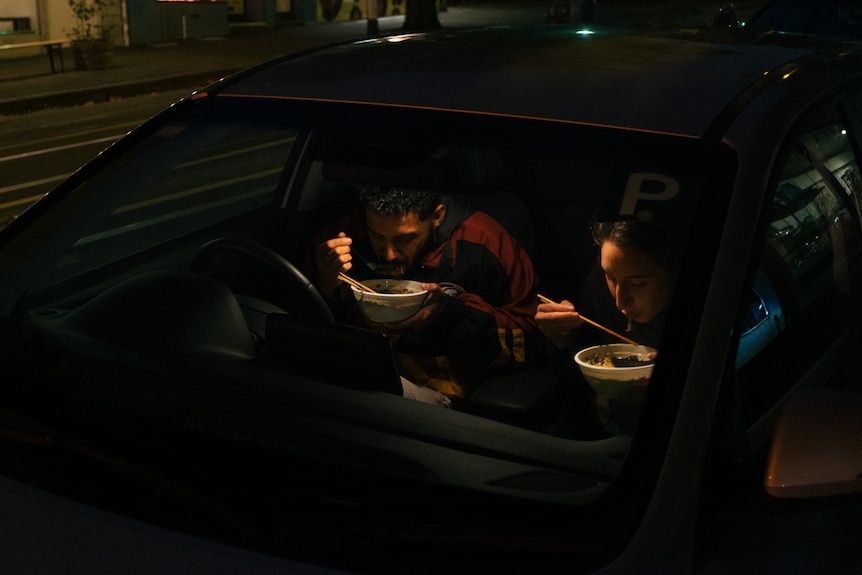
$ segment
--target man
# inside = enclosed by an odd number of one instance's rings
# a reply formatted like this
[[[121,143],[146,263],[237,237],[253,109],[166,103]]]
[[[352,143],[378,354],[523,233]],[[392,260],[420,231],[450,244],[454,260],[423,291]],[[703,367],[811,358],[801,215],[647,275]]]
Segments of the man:
[[[396,324],[377,326],[392,334],[402,376],[406,377],[405,396],[414,397],[417,392],[412,383],[439,393],[454,399],[465,399],[490,374],[541,361],[544,339],[534,322],[537,282],[531,259],[515,239],[490,215],[470,209],[467,204],[431,191],[396,188],[367,187],[360,190],[360,208],[329,227],[316,241],[309,275],[323,295],[333,299],[336,314],[345,318],[354,299],[337,275],[342,271],[359,280],[388,277],[418,280],[429,293],[424,306],[412,317]]]

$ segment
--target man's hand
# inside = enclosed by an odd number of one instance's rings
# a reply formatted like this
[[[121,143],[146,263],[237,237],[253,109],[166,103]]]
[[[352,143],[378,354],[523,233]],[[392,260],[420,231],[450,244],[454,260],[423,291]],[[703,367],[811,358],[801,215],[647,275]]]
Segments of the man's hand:
[[[405,329],[420,329],[432,324],[437,320],[444,307],[446,297],[437,283],[422,283],[421,288],[428,291],[422,307],[412,316],[400,322],[388,323],[382,325],[388,330],[399,331]]]
[[[540,303],[537,308],[535,320],[539,328],[552,343],[559,349],[565,349],[569,343],[569,330],[582,326],[583,322],[572,303],[567,300],[558,303]]]
[[[351,249],[352,239],[343,232],[340,232],[337,237],[322,243],[316,248],[315,255],[318,278],[316,287],[326,296],[331,296],[340,285],[341,281],[338,277],[339,272],[347,272],[352,266],[352,258]]]

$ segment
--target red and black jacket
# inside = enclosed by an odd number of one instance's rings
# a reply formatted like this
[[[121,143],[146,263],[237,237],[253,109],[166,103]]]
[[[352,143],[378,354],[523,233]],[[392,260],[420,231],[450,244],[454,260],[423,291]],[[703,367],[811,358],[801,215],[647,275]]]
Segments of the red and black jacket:
[[[428,386],[453,397],[465,397],[489,375],[538,363],[545,358],[545,340],[534,321],[538,280],[531,259],[519,242],[488,214],[471,209],[465,201],[445,196],[446,216],[431,238],[428,250],[408,273],[408,278],[418,281],[441,284],[449,296],[437,322],[420,330],[402,330],[394,340],[403,375],[418,384]],[[374,261],[364,226],[364,216],[360,211],[344,217],[319,236],[320,242],[342,231],[354,239],[355,256],[350,275],[360,280],[378,277],[363,261]],[[342,304],[350,304],[354,297],[344,290]],[[344,318],[356,316],[342,308],[335,311]]]

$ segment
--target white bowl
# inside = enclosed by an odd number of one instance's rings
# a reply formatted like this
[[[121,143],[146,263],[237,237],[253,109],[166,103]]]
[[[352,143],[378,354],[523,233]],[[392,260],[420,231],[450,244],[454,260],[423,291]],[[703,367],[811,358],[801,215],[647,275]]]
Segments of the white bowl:
[[[361,282],[378,293],[369,293],[352,286],[353,293],[360,309],[367,318],[374,322],[381,323],[392,323],[402,321],[412,316],[423,306],[428,290],[423,290],[420,283],[412,280],[382,279]]]
[[[651,376],[653,369],[653,361],[649,354],[654,354],[656,350],[646,346],[639,346],[621,343],[595,346],[584,349],[575,354],[574,359],[587,382],[595,391],[613,399],[618,399],[632,392],[636,392],[637,388],[643,389]],[[612,364],[615,359],[618,365],[624,362],[637,364],[630,366],[616,366]]]

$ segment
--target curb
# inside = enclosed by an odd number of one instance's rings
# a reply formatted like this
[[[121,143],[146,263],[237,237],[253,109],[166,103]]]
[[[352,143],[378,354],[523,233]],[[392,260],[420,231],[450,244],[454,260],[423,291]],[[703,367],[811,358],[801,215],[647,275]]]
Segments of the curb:
[[[77,90],[51,93],[0,102],[0,115],[17,115],[54,108],[72,107],[92,103],[101,103],[117,98],[126,98],[154,92],[177,90],[188,88],[189,92],[206,87],[224,77],[239,71],[239,69],[222,69],[195,73],[99,86]]]

